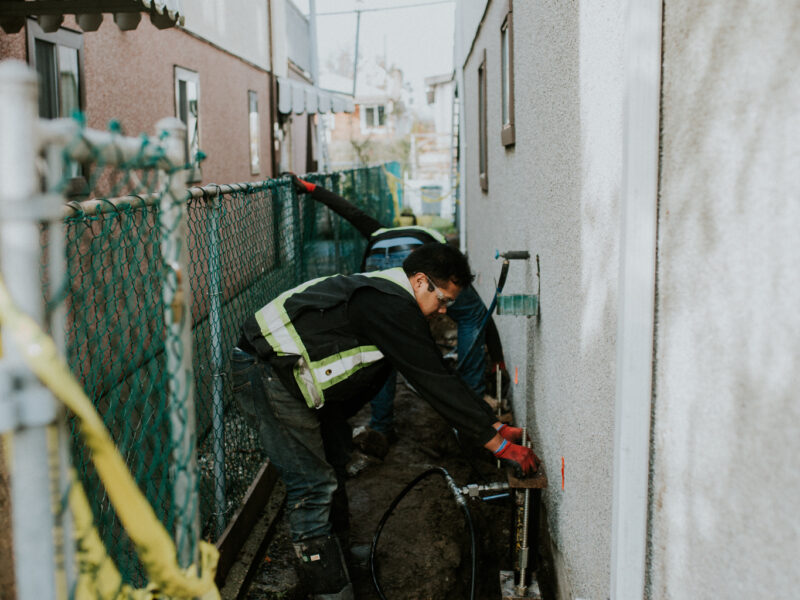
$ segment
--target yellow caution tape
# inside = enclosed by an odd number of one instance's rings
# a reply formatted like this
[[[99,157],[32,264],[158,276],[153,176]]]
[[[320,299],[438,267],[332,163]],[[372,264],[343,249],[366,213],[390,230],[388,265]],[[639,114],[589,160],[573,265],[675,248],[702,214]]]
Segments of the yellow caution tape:
[[[102,421],[81,386],[58,353],[54,343],[33,320],[14,306],[3,281],[0,278],[0,322],[13,337],[29,368],[81,421],[81,431],[86,445],[90,450],[93,463],[119,519],[134,545],[151,582],[146,591],[127,589],[127,597],[151,598],[157,595],[179,597],[198,597],[208,600],[220,598],[214,580],[219,551],[212,545],[203,541],[198,541],[200,577],[196,575],[197,567],[192,566],[185,570],[178,566],[174,543],[130,474]],[[118,598],[122,592],[115,567],[111,573],[107,566],[96,570],[89,566],[90,575],[97,580],[89,583],[83,580],[80,584],[111,595],[102,598]],[[78,486],[73,485],[69,498],[80,505]],[[94,558],[98,551],[94,546],[83,554],[85,559]],[[83,529],[76,526],[76,530],[86,532],[86,524],[82,521]],[[81,576],[85,571],[81,565]]]

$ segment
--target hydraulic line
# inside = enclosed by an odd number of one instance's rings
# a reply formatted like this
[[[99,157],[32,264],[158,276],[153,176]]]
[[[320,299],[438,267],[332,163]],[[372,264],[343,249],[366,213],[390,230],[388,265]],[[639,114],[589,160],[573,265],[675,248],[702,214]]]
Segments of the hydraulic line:
[[[472,350],[480,335],[480,332],[484,329],[496,307],[499,295],[503,290],[508,273],[510,260],[527,260],[531,257],[528,251],[509,251],[501,253],[497,250],[495,258],[504,258],[501,268],[501,273],[496,288],[494,296],[480,325],[477,329],[475,336],[463,357],[459,355],[459,360],[458,367],[461,367],[463,362]]]
[[[464,513],[470,536],[471,568],[469,600],[474,600],[475,595],[477,550],[476,549],[476,537],[472,518],[467,503],[455,481],[446,469],[436,466],[425,471],[413,479],[400,493],[393,501],[382,517],[377,527],[371,544],[369,560],[371,573],[374,586],[381,600],[387,600],[378,581],[375,557],[377,546],[383,527],[401,500],[421,481],[431,475],[438,474],[444,478],[457,503]]]

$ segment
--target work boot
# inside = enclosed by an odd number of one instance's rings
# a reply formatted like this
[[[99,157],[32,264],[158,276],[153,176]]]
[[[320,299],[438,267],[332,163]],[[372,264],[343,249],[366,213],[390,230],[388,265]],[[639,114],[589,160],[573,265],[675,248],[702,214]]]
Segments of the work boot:
[[[365,427],[358,430],[353,438],[353,442],[360,451],[367,455],[382,459],[387,455],[390,445],[397,441],[397,434],[392,430],[387,434],[380,432],[369,427]]]
[[[332,535],[307,539],[293,544],[298,560],[296,568],[301,584],[309,591],[311,600],[354,600],[354,593],[340,545],[336,536]]]

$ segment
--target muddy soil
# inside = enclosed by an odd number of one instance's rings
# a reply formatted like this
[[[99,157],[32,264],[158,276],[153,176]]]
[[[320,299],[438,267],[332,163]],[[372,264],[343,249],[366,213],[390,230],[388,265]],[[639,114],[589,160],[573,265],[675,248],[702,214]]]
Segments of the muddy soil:
[[[6,458],[4,454],[2,440],[0,440],[0,600],[12,599],[16,597],[14,577],[13,546],[12,532],[11,495],[10,484]]]
[[[433,475],[424,479],[406,495],[389,518],[380,535],[376,557],[378,579],[387,600],[435,600],[468,598],[471,573],[470,538],[464,514],[441,476]],[[403,382],[399,380],[395,404],[395,419],[398,438],[382,461],[355,452],[350,471],[356,472],[347,482],[351,522],[351,544],[369,547],[382,516],[407,484],[432,466],[443,466],[460,486],[506,480],[487,450],[460,444],[451,428]],[[476,600],[500,600],[499,570],[512,570],[513,558],[514,499],[512,495],[488,502],[473,498],[468,501],[477,541]],[[286,518],[283,514],[257,574],[247,593],[247,600],[298,600],[306,598],[293,570],[294,555],[289,539]],[[379,600],[368,564],[350,555],[349,566],[357,600]],[[367,424],[370,414],[368,405],[351,421],[354,427]]]

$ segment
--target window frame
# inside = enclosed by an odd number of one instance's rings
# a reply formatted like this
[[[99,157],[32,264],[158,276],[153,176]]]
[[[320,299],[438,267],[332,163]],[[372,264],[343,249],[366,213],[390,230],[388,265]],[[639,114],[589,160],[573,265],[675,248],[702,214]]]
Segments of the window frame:
[[[261,171],[260,160],[260,126],[258,100],[258,92],[254,90],[247,90],[248,116],[249,147],[250,157],[250,175],[259,175]]]
[[[386,103],[361,104],[360,117],[361,130],[364,132],[378,132],[386,129],[386,122],[388,114]],[[371,111],[373,117],[370,123],[367,118],[367,111]],[[383,123],[381,123],[381,116],[383,119]]]
[[[478,149],[479,179],[480,187],[483,192],[488,192],[488,145],[487,114],[488,110],[487,103],[487,53],[485,47],[483,51],[483,56],[477,70],[478,84]]]
[[[186,137],[184,146],[185,150],[185,158],[186,164],[190,166],[187,177],[187,183],[197,183],[202,181],[202,171],[199,160],[195,160],[195,157],[191,154],[193,142],[192,136],[195,132],[190,130],[189,123],[181,118],[181,113],[180,82],[190,82],[195,85],[196,95],[196,106],[197,114],[195,115],[196,145],[196,149],[200,150],[200,121],[199,108],[201,105],[201,97],[199,72],[174,65],[174,70],[173,77],[174,81],[175,103],[175,115],[179,119],[187,126]],[[191,107],[187,106],[187,111]]]
[[[508,0],[508,10],[500,27],[501,61],[501,92],[502,96],[501,115],[501,142],[503,146],[508,147],[515,144],[515,132],[514,73],[514,59],[513,8],[513,0]],[[504,42],[507,44],[507,51]]]
[[[85,106],[84,57],[84,42],[82,33],[62,27],[57,31],[49,33],[43,31],[41,27],[35,19],[28,18],[26,30],[28,64],[38,73],[36,58],[36,41],[40,40],[54,45],[73,49],[77,51],[78,61],[78,110],[83,111]],[[56,106],[60,106],[60,79],[56,76],[54,84]],[[58,61],[58,54],[56,50],[55,57],[56,72],[59,72]],[[71,117],[71,115],[59,115],[55,118]],[[42,87],[40,84],[40,94]]]

